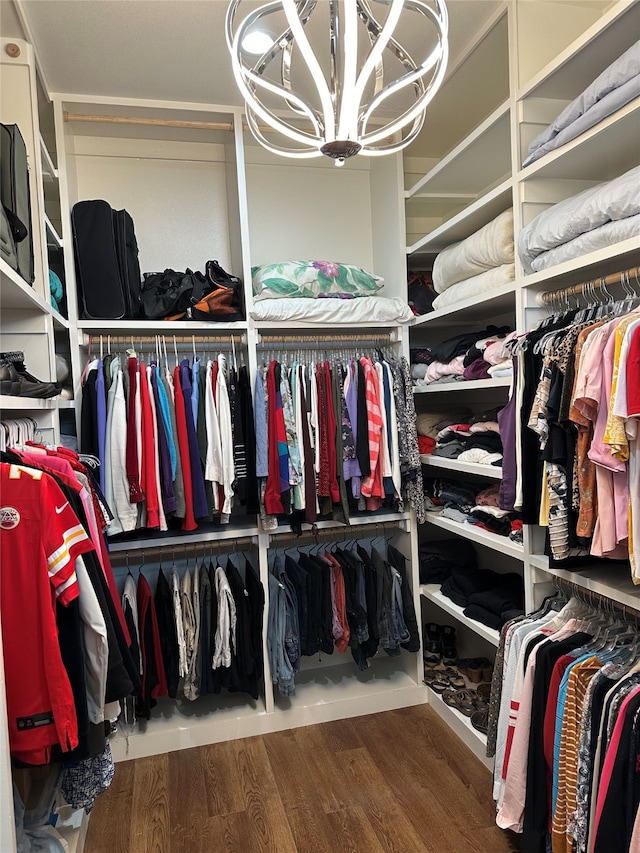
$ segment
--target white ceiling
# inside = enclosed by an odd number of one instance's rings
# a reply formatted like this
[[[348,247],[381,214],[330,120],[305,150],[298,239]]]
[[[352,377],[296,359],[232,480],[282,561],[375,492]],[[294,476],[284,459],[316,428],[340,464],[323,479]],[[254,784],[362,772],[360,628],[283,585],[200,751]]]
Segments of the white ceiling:
[[[228,0],[17,0],[24,14],[48,87],[52,92],[167,100],[232,105],[240,105],[241,99],[234,83],[224,36],[224,20]],[[500,0],[449,0],[451,66],[496,9],[504,5]]]

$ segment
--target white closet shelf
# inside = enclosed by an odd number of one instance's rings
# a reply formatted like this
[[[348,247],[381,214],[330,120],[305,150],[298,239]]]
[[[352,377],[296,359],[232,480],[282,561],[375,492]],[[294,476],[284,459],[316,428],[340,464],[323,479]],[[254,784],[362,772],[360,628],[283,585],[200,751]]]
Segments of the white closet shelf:
[[[50,235],[56,247],[63,248],[63,243],[62,239],[57,232],[48,216],[45,214],[44,218],[48,236]],[[48,239],[47,241],[48,245],[49,243]]]
[[[450,325],[454,319],[457,326],[462,322],[470,325],[485,319],[508,313],[515,314],[515,300],[516,284],[512,283],[500,287],[493,291],[458,302],[450,306],[416,317],[411,328],[443,326]],[[462,312],[465,313],[461,320]]]
[[[456,709],[446,705],[442,698],[438,693],[427,686],[426,688],[429,704],[433,709],[443,720],[460,738],[489,771],[493,769],[493,760],[486,756],[487,737],[472,726],[470,719]]]
[[[320,334],[334,334],[338,340],[348,337],[352,331],[365,332],[370,331],[374,335],[383,332],[392,332],[391,341],[397,340],[397,325],[386,321],[378,323],[366,322],[354,322],[345,317],[344,323],[337,323],[331,324],[301,319],[293,321],[253,321],[253,327],[259,332],[272,332],[279,331],[287,333],[294,332],[301,335],[316,332]]]
[[[499,640],[499,632],[484,625],[483,624],[464,615],[464,608],[457,605],[450,599],[442,594],[440,584],[428,584],[420,586],[420,592],[423,597],[435,603],[438,607],[454,617],[460,623],[470,628],[478,635],[497,647]]]
[[[532,555],[529,559],[530,565],[548,574],[570,582],[579,587],[610,599],[624,607],[628,607],[640,612],[640,586],[632,584],[629,566],[598,564],[588,565],[589,557],[585,558],[585,568],[578,571],[570,571],[549,567],[548,557],[543,555]]]
[[[42,313],[51,315],[56,323],[63,328],[69,328],[69,322],[37,293],[35,289],[31,286],[0,257],[0,306],[3,312],[11,310],[24,311],[31,311],[36,310]]]
[[[575,139],[531,164],[517,174],[517,179],[521,181],[556,178],[566,180],[575,179],[579,180],[606,181],[617,177],[638,164],[638,139],[640,135],[640,96]],[[615,157],[611,156],[611,151],[615,151]]]
[[[502,467],[492,466],[492,465],[460,461],[456,459],[449,459],[429,454],[421,454],[420,458],[423,465],[430,467],[443,469],[447,471],[468,474],[473,474],[500,480],[502,477]]]
[[[41,134],[39,138],[40,146],[40,150],[42,169],[43,180],[48,182],[57,181],[59,177],[59,173],[53,162],[45,141]]]
[[[138,729],[127,737],[122,729],[110,740],[114,761],[121,761],[214,743],[361,715],[364,704],[370,714],[424,703],[424,689],[406,672],[398,668],[398,658],[375,658],[367,672],[360,673],[348,652],[349,660],[320,670],[309,668],[296,674],[296,694],[289,699],[278,697],[274,711],[267,711],[262,697],[255,704],[247,695],[223,693],[218,696],[204,697],[193,702],[161,700],[150,721],[138,723]],[[212,702],[209,714],[202,704]]]
[[[510,101],[506,101],[496,109],[459,144],[446,155],[425,175],[404,193],[407,199],[419,198],[421,193],[437,194],[464,193],[474,192],[480,195],[490,183],[511,170],[510,155]]]
[[[331,520],[319,520],[314,524],[318,529],[327,530],[335,529],[337,537],[349,538],[349,531],[351,526],[390,524],[406,521],[411,518],[411,513],[407,511],[403,512],[382,512],[373,513],[351,514],[350,519],[351,524],[347,525]],[[273,536],[287,535],[295,536],[290,526],[286,524],[282,524],[273,530],[267,530],[261,531]],[[303,533],[308,533],[312,527],[303,521]],[[376,534],[374,529],[371,534]]]
[[[451,244],[466,238],[488,223],[500,213],[512,206],[513,200],[513,181],[511,176],[503,177],[509,173],[505,172],[501,181],[494,187],[476,200],[462,211],[446,221],[412,245],[407,248],[407,255],[434,255]]]
[[[506,388],[511,386],[511,377],[500,377],[487,379],[464,381],[454,381],[447,383],[434,383],[430,385],[422,386],[413,386],[413,390],[414,394],[432,393],[456,391],[464,390],[469,391],[489,389]]]
[[[634,0],[619,0],[600,16],[599,20],[542,69],[518,91],[516,96],[519,101],[530,96],[556,98],[570,100],[576,97],[594,80],[597,75],[616,59],[637,40],[640,29],[640,8]]]
[[[640,238],[633,237],[582,256],[556,265],[546,270],[523,276],[520,280],[522,288],[531,288],[542,291],[556,289],[583,282],[593,278],[600,278],[614,272],[618,272],[640,263]]]
[[[270,716],[266,712],[263,697],[255,703],[247,694],[222,692],[219,696],[201,697],[193,702],[182,700],[160,699],[150,721],[138,721],[133,731],[127,736],[120,721],[118,731],[110,740],[114,761],[124,761],[244,737],[262,734],[272,730]]]
[[[331,716],[331,707],[337,703],[341,709],[341,718],[356,716],[362,713],[363,706],[369,714],[424,702],[424,695],[421,687],[411,675],[399,666],[404,657],[415,657],[403,651],[400,657],[389,657],[380,652],[374,657],[369,668],[363,672],[359,671],[348,650],[343,657],[335,650],[332,658],[344,657],[344,661],[338,661],[334,664],[314,668],[311,658],[303,659],[305,664],[295,678],[296,694],[290,698],[283,697],[274,689],[276,707],[275,713],[284,718],[279,728],[315,723],[337,718]]]
[[[471,541],[510,556],[520,561],[524,561],[524,550],[523,545],[514,542],[508,537],[496,534],[469,523],[461,523],[448,518],[442,518],[439,513],[429,512],[426,515],[426,522],[443,529],[451,533],[459,535]]]
[[[116,320],[79,320],[76,325],[80,331],[96,334],[131,335],[134,339],[149,336],[189,332],[200,335],[204,332],[208,332],[213,336],[239,331],[247,330],[247,321],[240,321],[229,323],[219,323],[187,320],[179,321]]]
[[[24,411],[35,410],[39,411],[46,410],[54,410],[60,408],[65,408],[68,406],[61,406],[60,403],[68,403],[72,401],[64,401],[53,399],[43,399],[4,395],[0,395],[0,410],[5,410]]]
[[[232,543],[236,539],[258,536],[260,531],[256,520],[253,516],[240,520],[234,520],[232,524],[215,527],[211,525],[201,527],[194,531],[187,532],[171,531],[145,531],[146,535],[135,539],[109,539],[109,549],[111,553],[125,552],[143,550],[149,550],[160,547],[166,548],[171,547],[177,548],[205,543],[215,543],[221,541],[228,541]]]

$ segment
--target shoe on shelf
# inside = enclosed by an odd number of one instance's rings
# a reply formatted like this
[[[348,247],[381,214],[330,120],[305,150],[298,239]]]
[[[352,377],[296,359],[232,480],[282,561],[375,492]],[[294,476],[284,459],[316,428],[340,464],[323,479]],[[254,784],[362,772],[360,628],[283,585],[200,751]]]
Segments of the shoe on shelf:
[[[0,394],[14,396],[18,396],[20,392],[20,380],[14,366],[11,362],[4,359],[0,359]]]
[[[473,689],[465,689],[455,690],[445,690],[442,695],[443,700],[447,705],[456,709],[469,718],[475,711],[488,711],[488,703]]]
[[[61,392],[61,384],[53,382],[42,382],[27,371],[24,362],[24,353],[20,351],[13,351],[0,353],[0,393],[10,393],[16,396],[43,399],[54,397]],[[9,381],[12,385],[12,391],[6,391]]]
[[[442,653],[441,626],[435,623],[428,623],[424,625],[423,640],[423,658],[425,666],[430,667],[438,666],[442,661]]]
[[[471,714],[470,721],[472,726],[486,736],[488,732],[488,723],[489,711],[488,710],[479,710],[475,711]]]
[[[491,694],[491,683],[486,682],[478,684],[476,690],[478,694],[485,702],[489,703]]]
[[[440,630],[442,649],[442,661],[445,666],[456,666],[458,659],[456,637],[456,628],[450,625],[442,625]]]
[[[481,657],[471,659],[467,675],[470,681],[477,684],[484,682],[488,682],[491,680],[493,668],[490,660],[486,658]]]

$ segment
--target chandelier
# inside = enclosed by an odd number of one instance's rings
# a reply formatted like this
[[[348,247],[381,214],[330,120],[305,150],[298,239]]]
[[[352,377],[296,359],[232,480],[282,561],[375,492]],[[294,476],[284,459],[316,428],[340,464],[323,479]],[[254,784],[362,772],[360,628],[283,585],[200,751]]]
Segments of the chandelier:
[[[256,140],[271,152],[300,159],[326,155],[340,165],[357,153],[373,156],[395,153],[413,141],[423,126],[426,108],[442,82],[448,59],[448,16],[444,0],[272,0],[257,6],[256,0],[231,0],[226,17],[226,39],[231,56],[234,76],[245,101],[248,126]]]

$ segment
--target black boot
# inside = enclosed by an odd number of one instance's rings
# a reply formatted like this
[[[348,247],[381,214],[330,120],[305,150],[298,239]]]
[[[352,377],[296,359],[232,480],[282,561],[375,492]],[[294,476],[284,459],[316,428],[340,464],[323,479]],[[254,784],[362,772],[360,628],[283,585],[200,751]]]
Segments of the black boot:
[[[10,380],[18,383],[17,388],[11,393],[22,397],[43,399],[54,397],[60,393],[62,385],[52,382],[42,382],[27,371],[24,362],[24,353],[20,351],[0,353],[0,362],[10,366],[14,370]]]

